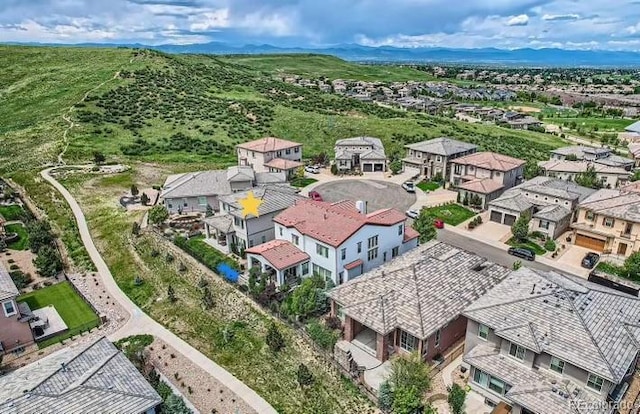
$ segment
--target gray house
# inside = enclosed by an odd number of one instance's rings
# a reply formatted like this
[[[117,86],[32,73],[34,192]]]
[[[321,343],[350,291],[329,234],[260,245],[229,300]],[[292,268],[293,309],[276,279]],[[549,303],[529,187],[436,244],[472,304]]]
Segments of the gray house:
[[[633,168],[634,162],[632,159],[613,154],[611,148],[600,148],[578,145],[559,148],[551,151],[551,160],[569,160],[574,159],[578,161],[586,161],[611,167],[615,167],[622,168],[629,171]]]
[[[433,179],[436,175],[440,175],[445,181],[450,176],[451,160],[477,152],[477,147],[476,145],[445,137],[441,137],[432,140],[406,145],[407,153],[406,158],[403,159],[403,165],[405,169],[410,168],[416,169],[420,175],[424,175],[428,179]]]
[[[508,405],[514,414],[551,413],[558,414],[593,413],[613,413],[615,407],[625,407],[634,401],[623,401],[635,372],[640,349],[640,298],[575,277],[522,268],[513,272],[504,280],[467,308],[463,315],[468,319],[463,364],[470,372],[470,385],[493,405]]]
[[[335,144],[335,161],[339,171],[348,171],[356,168],[363,172],[384,172],[387,168],[387,159],[384,147],[380,139],[378,138],[364,136],[338,140]]]

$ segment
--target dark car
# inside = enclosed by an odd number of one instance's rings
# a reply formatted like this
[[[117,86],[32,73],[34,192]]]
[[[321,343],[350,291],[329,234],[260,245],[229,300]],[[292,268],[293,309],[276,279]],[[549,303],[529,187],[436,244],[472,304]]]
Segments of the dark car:
[[[512,247],[508,249],[508,254],[524,259],[531,261],[535,261],[535,253],[530,250],[524,248]]]
[[[593,269],[597,263],[600,257],[597,253],[591,252],[589,252],[583,259],[581,263],[582,267],[589,269]]]

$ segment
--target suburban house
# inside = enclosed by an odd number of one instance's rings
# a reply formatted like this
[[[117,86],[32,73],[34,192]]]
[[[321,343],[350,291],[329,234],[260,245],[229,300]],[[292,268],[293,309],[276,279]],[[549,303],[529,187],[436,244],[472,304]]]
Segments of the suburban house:
[[[295,142],[273,137],[267,137],[237,145],[238,166],[250,166],[257,172],[284,172],[287,178],[291,178],[299,167],[303,166],[302,159],[302,144]]]
[[[218,197],[237,192],[247,190],[259,185],[286,183],[286,176],[282,173],[256,173],[250,166],[234,166],[224,170],[214,170],[194,172],[182,174],[170,175],[166,180],[160,195],[161,200],[170,213],[191,213],[195,212],[202,213],[206,212],[209,206],[213,211],[218,211]]]
[[[640,143],[633,143],[628,145],[629,154],[633,157],[634,161],[634,167],[636,168],[640,168]]]
[[[467,324],[466,318],[461,315],[464,309],[508,275],[509,269],[489,262],[474,254],[437,241],[430,242],[382,266],[331,290],[328,295],[331,301],[331,314],[340,318],[344,324],[343,337],[345,341],[384,362],[392,355],[417,351],[426,362],[437,364],[450,348],[462,345]],[[345,343],[338,348],[348,349]]]
[[[575,146],[569,146],[556,149],[551,151],[551,160],[586,161],[607,166],[623,168],[629,171],[633,168],[634,162],[633,160],[613,154],[611,149],[607,148],[598,148],[579,145]]]
[[[281,186],[268,186],[235,193],[220,197],[219,202],[220,214],[209,217],[203,219],[207,239],[212,239],[220,246],[226,250],[235,245],[240,250],[253,247],[274,239],[275,232],[272,219],[281,212],[293,205],[298,200],[306,198],[296,193],[294,189]],[[259,216],[242,217],[242,207],[238,200],[246,198],[249,191],[253,191],[254,197],[263,200],[258,210]]]
[[[363,136],[339,140],[335,144],[335,161],[339,171],[358,169],[363,172],[383,172],[387,170],[387,159],[383,145],[380,139],[372,137]]]
[[[640,250],[640,193],[635,191],[602,189],[594,193],[579,204],[576,216],[576,220],[571,226],[574,231],[574,244],[599,252],[626,257],[632,253]]]
[[[2,313],[0,313],[0,355],[7,353],[24,349],[24,347],[34,344],[35,340],[29,322],[29,314],[22,314],[23,310],[17,300],[20,293],[4,266],[0,262],[0,302],[2,305]]]
[[[517,114],[522,116],[517,117],[513,117],[509,119],[504,120],[509,127],[513,129],[526,130],[533,128],[538,128],[542,126],[542,122],[538,119],[531,116]]]
[[[367,214],[364,202],[345,201],[333,203],[304,200],[296,200],[294,205],[285,210],[274,218],[275,228],[275,240],[267,245],[259,245],[246,250],[249,267],[260,267],[262,271],[272,273],[276,285],[292,284],[301,277],[314,274],[320,275],[338,286],[418,246],[419,233],[406,225],[406,218],[403,213],[394,209],[383,209]]]
[[[538,163],[543,172],[546,176],[570,181],[574,181],[578,175],[586,172],[589,168],[593,168],[598,179],[602,182],[603,186],[610,188],[615,188],[626,185],[630,179],[631,173],[627,170],[620,167],[615,167],[584,161],[550,160],[548,161],[542,161]]]
[[[511,226],[523,213],[531,214],[530,231],[538,231],[554,239],[558,237],[563,233],[568,230],[575,210],[578,204],[596,191],[592,189],[578,185],[572,182],[548,177],[538,176],[506,191],[498,198],[488,203],[489,216],[491,221]]]
[[[445,181],[450,175],[450,164],[451,160],[477,152],[477,145],[455,140],[451,138],[442,137],[431,140],[405,145],[407,152],[407,156],[403,160],[403,165],[405,169],[410,168],[418,169],[420,175],[424,175],[428,179],[433,179],[439,175]]]
[[[472,154],[457,158],[451,161],[452,166],[449,181],[459,192],[461,199],[474,197],[478,197],[481,201],[480,207],[484,209],[490,201],[496,198],[506,190],[523,182],[524,168],[527,161],[492,152],[477,152]]]
[[[131,362],[110,341],[103,337],[81,350],[66,347],[39,360],[0,377],[0,412],[6,414],[39,413],[131,413],[154,414],[163,400]]]
[[[622,400],[635,373],[640,345],[640,298],[574,277],[522,268],[514,272],[466,309],[463,314],[468,320],[462,366],[470,370],[470,386],[476,391],[482,394],[491,405],[510,406],[504,411],[519,414],[548,413],[561,414],[614,412],[614,406]]]
[[[640,139],[640,121],[637,121],[626,127],[625,128],[625,138],[632,142],[638,142]]]

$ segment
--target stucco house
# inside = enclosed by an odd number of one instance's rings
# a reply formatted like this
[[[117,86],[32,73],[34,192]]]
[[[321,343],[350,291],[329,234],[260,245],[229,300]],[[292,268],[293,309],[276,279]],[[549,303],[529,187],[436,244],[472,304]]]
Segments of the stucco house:
[[[467,322],[463,364],[470,372],[470,384],[473,390],[483,395],[491,405],[503,404],[507,412],[519,414],[547,413],[562,414],[588,413],[593,414],[613,413],[615,405],[623,399],[636,370],[640,347],[640,298],[571,276],[522,268],[514,272],[467,308],[463,314]]]
[[[24,347],[34,344],[35,340],[29,322],[28,308],[21,307],[17,300],[20,293],[4,266],[0,262],[0,303],[2,307],[0,314],[0,355],[7,353],[24,349]]]
[[[266,172],[281,172],[285,174],[287,178],[291,178],[299,167],[303,166],[302,159],[302,144],[295,142],[273,137],[265,137],[260,139],[244,143],[237,145],[238,166],[251,166],[257,173]]]
[[[549,160],[547,161],[542,161],[538,163],[542,170],[544,175],[569,181],[574,181],[578,175],[586,172],[589,168],[593,168],[598,179],[602,182],[603,186],[610,188],[617,188],[625,185],[630,181],[631,173],[627,170],[620,167],[616,167],[585,161]]]
[[[629,171],[633,168],[634,160],[614,154],[610,148],[598,148],[578,145],[559,148],[551,151],[551,160],[569,160],[586,161],[607,166],[622,168]]]
[[[481,201],[480,207],[485,210],[487,203],[496,198],[506,190],[520,184],[524,179],[524,167],[527,161],[492,152],[478,152],[451,160],[452,167],[449,178],[450,184],[456,188],[462,199],[477,196]]]
[[[466,318],[461,315],[465,308],[508,275],[509,269],[489,262],[474,254],[437,241],[430,241],[424,245],[330,291],[331,314],[340,318],[344,322],[343,340],[384,362],[392,355],[417,351],[427,363],[435,363],[452,347],[462,345],[467,324]],[[349,345],[341,344],[337,349],[349,349]]]
[[[346,171],[354,169],[358,169],[363,172],[383,172],[387,170],[387,160],[384,147],[380,139],[366,136],[343,139],[336,141],[334,148],[335,154],[335,162],[339,171]]]
[[[318,274],[338,285],[354,278],[416,247],[418,243],[419,234],[411,228],[406,226],[406,218],[404,214],[394,209],[384,209],[367,213],[363,203],[348,201],[333,203],[308,200],[299,200],[274,218],[275,241],[266,246],[259,245],[246,250],[249,267],[260,267],[262,271],[272,273],[274,282],[278,285],[295,283],[299,278],[309,275]]]
[[[450,176],[450,170],[451,160],[477,152],[478,146],[446,137],[442,137],[426,141],[405,145],[407,152],[407,156],[402,160],[404,169],[411,168],[416,169],[418,174],[425,176],[426,179],[432,179],[439,175],[445,180]]]

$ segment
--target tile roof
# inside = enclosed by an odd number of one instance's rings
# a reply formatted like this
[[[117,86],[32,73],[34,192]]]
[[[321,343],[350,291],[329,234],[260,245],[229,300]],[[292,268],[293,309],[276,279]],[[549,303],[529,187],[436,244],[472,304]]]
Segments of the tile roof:
[[[107,338],[101,338],[73,356],[71,350],[64,349],[41,360],[30,364],[0,378],[0,412],[10,414],[39,412],[48,413],[95,413],[104,412],[139,413],[161,404],[161,398],[151,386],[123,354]]]
[[[310,256],[288,241],[276,239],[259,245],[246,250],[246,253],[251,254],[259,255],[263,257],[275,268],[279,270],[283,270],[287,268],[309,260]]]
[[[404,242],[408,242],[406,241],[412,240],[419,237],[420,233],[411,227],[405,226],[403,241]]]
[[[626,127],[625,126],[625,131],[632,132],[640,133],[640,121],[636,121],[630,125]]]
[[[612,154],[607,157],[594,160],[594,163],[600,164],[613,167],[618,167],[623,168],[634,165],[634,160],[626,157],[619,156],[619,155]]]
[[[490,194],[504,188],[504,186],[496,181],[490,178],[478,178],[468,181],[464,182],[458,185],[458,188],[472,192],[482,194]]]
[[[285,149],[295,147],[303,145],[302,144],[295,142],[273,137],[265,137],[260,139],[244,143],[237,145],[237,147],[262,153],[284,150]]]
[[[464,316],[488,326],[498,332],[511,328],[529,325],[538,349],[616,383],[620,382],[634,360],[640,348],[637,339],[627,329],[640,327],[640,299],[587,281],[581,278],[524,268],[513,272],[504,280],[466,309]],[[525,338],[523,346],[531,345],[531,340]],[[511,340],[519,344],[519,338],[510,335]]]
[[[584,159],[585,154],[595,155],[596,154],[610,154],[612,150],[605,148],[598,148],[579,145],[572,146],[568,146],[559,148],[551,151],[551,153],[566,156],[571,155],[575,155],[579,159]]]
[[[2,263],[0,263],[0,300],[11,298],[18,296],[20,293],[18,289],[15,285],[13,281],[8,272]]]
[[[493,171],[510,171],[524,165],[526,161],[494,152],[478,152],[452,160],[453,163],[464,165],[469,165]]]
[[[293,227],[301,233],[335,247],[339,246],[361,228],[366,225],[377,225],[388,226],[404,222],[406,218],[403,213],[393,209],[383,209],[366,215],[359,212],[352,201],[345,201],[333,203],[305,200],[298,200],[296,203],[275,217],[273,222],[289,227]]]
[[[596,213],[629,221],[640,222],[640,193],[619,190],[601,189],[583,201],[579,206],[585,209]]]
[[[595,163],[580,161],[553,160],[543,161],[537,164],[546,171],[559,172],[566,172],[579,173],[587,171],[588,167],[592,167],[596,172],[602,174],[615,174],[628,176],[630,173],[622,168]]]
[[[264,164],[265,167],[278,169],[281,170],[288,170],[300,167],[304,165],[303,163],[298,161],[280,158],[275,158],[268,162]]]
[[[555,204],[550,204],[552,205],[545,206],[535,213],[533,216],[535,218],[556,222],[560,221],[565,218],[571,215],[571,210],[559,205]]]
[[[251,166],[232,166],[227,169],[227,180],[231,182],[248,181],[255,181],[255,172]]]
[[[364,263],[362,259],[358,259],[345,265],[344,266],[345,269],[347,270],[351,270],[363,264]]]
[[[628,147],[630,153],[636,158],[640,157],[640,143],[630,143]]]
[[[384,152],[384,150],[371,150],[361,154],[360,157],[361,160],[386,160],[386,156]]]
[[[447,323],[457,318],[465,308],[508,274],[510,269],[488,262],[483,258],[474,254],[437,241],[431,241],[405,254],[330,291],[329,296],[341,305],[345,314],[379,333],[386,334],[394,329],[399,328],[420,339],[426,338]]]
[[[503,195],[489,202],[489,207],[495,207],[505,209],[519,213],[530,210],[534,206],[524,194],[525,193],[515,192],[509,193],[505,192]]]
[[[247,197],[248,193],[252,191],[255,197],[263,201],[258,210],[260,215],[268,214],[284,210],[293,205],[298,200],[304,200],[304,197],[295,192],[295,189],[283,186],[271,185],[272,186],[256,187],[250,190],[243,191],[224,196],[219,198],[221,202],[227,203],[231,207],[230,214],[236,216],[240,216],[242,209],[239,200]]]
[[[202,221],[215,229],[220,231],[226,234],[233,231],[233,216],[226,214],[221,215],[217,215],[209,217],[205,217]]]
[[[371,146],[375,149],[380,149],[384,151],[384,147],[381,140],[378,138],[366,136],[362,136],[360,137],[356,137],[337,140],[335,144],[336,147],[343,146]]]
[[[404,147],[411,149],[427,153],[445,156],[453,155],[477,149],[477,145],[472,144],[445,137],[442,137],[430,140],[407,145]]]

